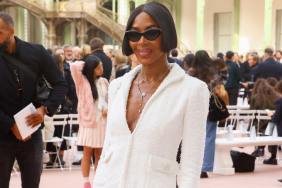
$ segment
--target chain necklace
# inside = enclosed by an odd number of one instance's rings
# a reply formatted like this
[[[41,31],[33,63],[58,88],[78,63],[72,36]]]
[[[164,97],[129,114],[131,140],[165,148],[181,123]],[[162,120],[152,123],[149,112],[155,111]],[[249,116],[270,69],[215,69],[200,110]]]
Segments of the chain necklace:
[[[143,93],[141,91],[139,84],[141,72],[140,71],[140,76],[139,74],[137,84],[139,92],[141,96],[141,100],[140,104],[139,113],[141,113],[141,109],[143,101],[143,97],[145,97],[150,90],[161,80],[170,68],[170,66],[169,66],[165,73],[160,77],[157,81],[147,92]],[[146,83],[146,82],[144,79],[145,83]],[[150,84],[152,82],[151,80]]]

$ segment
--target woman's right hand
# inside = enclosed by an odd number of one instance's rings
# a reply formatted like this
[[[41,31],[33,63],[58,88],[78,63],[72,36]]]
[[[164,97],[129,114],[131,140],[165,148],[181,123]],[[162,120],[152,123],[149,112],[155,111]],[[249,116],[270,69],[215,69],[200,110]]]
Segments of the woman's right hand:
[[[104,117],[108,117],[107,116],[108,109],[105,109],[102,113],[103,118]]]

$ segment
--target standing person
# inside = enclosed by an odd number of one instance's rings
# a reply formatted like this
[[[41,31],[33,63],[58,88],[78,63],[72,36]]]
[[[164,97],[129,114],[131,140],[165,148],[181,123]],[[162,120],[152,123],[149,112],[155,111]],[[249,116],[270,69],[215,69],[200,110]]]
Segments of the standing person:
[[[178,56],[178,51],[175,49],[174,48],[171,52],[171,55],[172,57],[179,66],[182,67],[183,65],[183,61],[182,61],[177,58]]]
[[[265,79],[264,79],[259,78],[256,82],[253,90],[251,99],[250,110],[263,110],[267,109],[271,110],[275,110],[275,104],[276,102],[280,97],[273,87],[269,85]],[[259,125],[257,120],[253,120],[253,126],[255,126],[259,133],[264,133],[267,126],[269,122],[272,122],[269,120],[260,120]],[[258,147],[251,155],[255,157],[259,157],[264,155],[264,150],[265,146],[258,146]],[[264,164],[267,164],[273,162],[271,161],[264,161]],[[264,134],[261,136],[265,136]]]
[[[96,56],[102,61],[104,73],[103,73],[102,77],[106,78],[109,82],[111,76],[112,68],[113,67],[111,59],[103,52],[104,46],[104,41],[101,39],[96,37],[91,40],[89,44],[91,48],[92,55]]]
[[[115,50],[113,53],[114,57],[115,67],[115,71],[118,71],[126,68],[129,66],[126,64],[126,60],[127,62],[126,56],[123,55],[121,50]]]
[[[113,53],[114,50],[111,48],[105,50],[105,54],[111,59],[112,59]]]
[[[225,85],[225,88],[227,92],[229,97],[229,101],[230,105],[236,105],[237,103],[238,94],[239,90],[239,83],[241,80],[241,72],[237,64],[233,62],[234,54],[232,51],[228,51],[226,54],[226,59],[227,57],[226,63],[230,68],[228,71],[229,78],[228,79]]]
[[[241,73],[241,76],[242,74],[243,75],[244,69],[243,63],[241,62],[240,62],[238,53],[234,53],[234,55],[233,62],[237,64],[240,69]],[[242,76],[242,80],[240,81],[244,81],[244,80],[243,76]]]
[[[76,94],[75,85],[71,75],[70,69],[68,63],[64,63],[62,57],[61,52],[64,51],[60,48],[58,48],[55,52],[53,56],[54,59],[61,69],[61,66],[63,66],[62,72],[67,84],[68,88],[68,92],[67,92],[63,101],[61,105],[60,111],[56,114],[73,114],[77,113],[77,104],[78,100]],[[64,126],[66,127],[63,130],[63,125],[59,126],[55,126],[54,135],[52,136],[56,137],[69,136],[70,136],[70,126],[69,124]],[[59,156],[62,166],[66,163],[63,161],[64,151],[68,150],[65,139],[63,141],[60,148],[59,155]],[[50,154],[50,161],[46,164],[46,168],[53,168],[56,157],[56,154]],[[56,146],[53,145],[53,143],[47,143],[46,151],[50,152],[54,152],[53,153],[57,151]],[[61,132],[64,130],[64,133]],[[59,59],[58,54],[60,57]]]
[[[268,116],[271,117],[272,121],[277,127],[278,132],[278,136],[281,137],[282,135],[282,97],[282,81],[279,81],[275,88],[278,92],[280,96],[280,98],[276,101],[275,106],[276,104],[275,112],[272,112],[268,113]],[[268,161],[273,163],[271,164],[277,164],[276,156],[277,154],[277,146],[272,146],[271,151],[271,157],[268,159],[264,161]],[[278,180],[278,181],[282,182],[282,179]]]
[[[100,110],[98,106],[98,101],[101,100],[107,101],[108,83],[106,79],[101,77],[103,74],[103,66],[101,60],[95,56],[89,55],[86,59],[85,63],[82,61],[77,61],[71,65],[72,74],[76,84],[76,87],[79,100],[78,110],[79,118],[78,117],[80,128],[78,134],[78,138],[77,145],[83,146],[84,152],[81,164],[82,164],[82,171],[84,182],[84,188],[92,188],[89,181],[90,163],[94,147],[95,163],[95,170],[97,167],[97,165],[100,158],[105,137],[106,125],[107,109]]]
[[[129,58],[131,58],[132,62],[132,64],[126,68],[124,69],[122,69],[116,72],[116,78],[122,77],[123,75],[129,72],[133,69],[139,65],[140,65],[140,63],[137,58],[135,54],[131,54]]]
[[[65,55],[64,59],[64,63],[68,63],[70,65],[72,63],[73,57],[73,53],[72,46],[71,46],[67,44],[62,47],[64,52],[64,57]]]
[[[227,72],[227,67],[222,59],[218,58],[214,59],[211,59],[206,51],[200,50],[196,52],[193,65],[188,71],[187,73],[191,76],[195,77],[205,82],[208,86],[210,92],[214,92],[216,88],[216,85],[220,85],[225,84],[228,77]],[[205,147],[204,160],[202,168],[201,178],[208,178],[207,172],[213,172],[214,159],[215,149],[215,142],[216,136],[217,122],[213,122],[208,119],[206,125],[206,140]],[[220,71],[220,75],[217,74],[218,71]]]
[[[183,62],[183,67],[182,68],[186,71],[190,68],[192,67],[193,62],[194,58],[194,54],[190,53],[191,54],[188,54],[184,57]]]
[[[273,77],[277,79],[279,81],[281,80],[282,72],[282,64],[278,62],[276,62],[273,58],[273,52],[272,48],[269,47],[265,49],[264,60],[264,62],[259,63],[255,69],[253,71],[253,75],[258,78],[262,78],[266,79],[269,77]]]
[[[282,52],[281,51],[277,51],[276,54],[277,61],[280,63],[282,63]]]
[[[164,5],[154,2],[149,2],[138,7],[130,14],[122,47],[124,54],[128,56],[134,53],[141,64],[124,76],[114,80],[111,84],[109,91],[109,111],[106,135],[103,151],[94,179],[93,188],[112,188],[118,185],[122,188],[127,187],[154,187],[169,188],[174,187],[179,167],[175,159],[181,139],[183,148],[182,153],[181,169],[182,173],[180,187],[198,188],[204,150],[206,118],[208,114],[209,94],[206,84],[198,79],[188,76],[177,64],[169,64],[167,60],[167,53],[177,47],[177,37],[174,22],[169,10]]]
[[[73,60],[72,61],[74,62],[80,59],[80,53],[79,55],[80,49],[80,47],[76,46],[72,49],[73,51]]]
[[[248,62],[250,58],[251,53],[249,52],[247,52],[245,56],[244,61],[241,66],[240,69],[241,69],[242,77],[242,82],[246,82],[250,81],[249,75],[250,73],[251,68],[250,67]]]
[[[31,103],[33,103],[37,109],[35,114],[27,117],[27,126],[34,127],[43,122],[45,115],[52,116],[58,108],[64,97],[67,90],[67,86],[60,70],[52,58],[50,54],[46,51],[42,45],[27,43],[14,36],[14,22],[10,15],[0,12],[0,75],[2,92],[0,92],[0,169],[0,184],[1,188],[8,188],[15,158],[18,162],[21,173],[22,188],[39,188],[41,174],[43,163],[43,148],[41,127],[30,136],[25,139],[22,138],[17,125],[13,117],[17,113]],[[42,104],[34,102],[36,98],[36,92],[37,80],[35,79],[26,72],[4,57],[9,56],[17,60],[39,75],[43,74],[50,84],[52,85],[53,89],[48,99]]]
[[[91,49],[90,45],[86,44],[82,45],[79,52],[80,58],[81,59],[86,55],[91,54]]]

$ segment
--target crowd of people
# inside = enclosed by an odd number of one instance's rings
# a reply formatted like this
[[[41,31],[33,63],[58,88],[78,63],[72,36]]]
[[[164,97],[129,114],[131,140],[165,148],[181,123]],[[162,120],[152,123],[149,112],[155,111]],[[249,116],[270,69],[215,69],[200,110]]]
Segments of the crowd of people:
[[[208,105],[212,95],[216,95],[223,100],[226,105],[236,105],[240,88],[245,88],[244,98],[249,101],[250,109],[267,109],[276,111],[267,114],[272,118],[272,122],[278,125],[278,134],[282,137],[282,121],[281,117],[282,99],[282,55],[280,50],[275,53],[273,47],[269,46],[265,49],[263,58],[256,52],[247,53],[245,58],[234,52],[218,53],[216,57],[210,57],[205,50],[199,50],[194,54],[190,52],[183,57],[179,57],[177,49],[177,36],[172,16],[165,6],[151,1],[136,8],[129,18],[121,50],[105,49],[103,40],[95,37],[87,44],[73,47],[67,44],[63,46],[45,50],[42,46],[25,42],[14,36],[13,20],[8,14],[0,13],[0,31],[6,35],[0,35],[0,69],[4,70],[0,75],[3,81],[0,86],[7,89],[0,93],[0,164],[2,169],[0,173],[0,184],[5,188],[9,187],[10,174],[15,157],[19,164],[22,176],[23,188],[38,188],[42,169],[42,137],[40,129],[24,140],[21,136],[13,116],[36,99],[36,81],[26,72],[13,64],[14,59],[20,61],[39,75],[43,74],[53,88],[48,99],[35,104],[37,111],[34,115],[27,118],[27,126],[33,126],[42,123],[45,115],[64,114],[78,114],[78,125],[56,126],[52,136],[72,136],[77,133],[77,151],[83,151],[82,159],[74,162],[73,165],[81,165],[84,188],[92,188],[89,178],[91,158],[93,157],[95,165],[94,187],[153,187],[171,188],[177,186],[175,178],[181,162],[182,176],[178,187],[198,187],[199,178],[208,178],[207,172],[213,171],[217,126],[223,126],[227,120],[222,120],[218,123],[209,117],[211,110]],[[50,154],[50,161],[46,164],[46,168],[53,168],[56,161],[56,148],[52,143],[48,143],[46,149]],[[270,146],[271,159],[264,160],[264,164],[277,164],[276,155],[278,146]],[[269,121],[254,121],[254,125],[263,133]],[[64,152],[69,149],[64,140],[58,155],[63,166]],[[264,146],[260,146],[251,154],[256,157],[264,155]],[[28,148],[31,154],[25,156]],[[100,103],[108,103],[101,107]],[[5,57],[10,55],[12,59]]]

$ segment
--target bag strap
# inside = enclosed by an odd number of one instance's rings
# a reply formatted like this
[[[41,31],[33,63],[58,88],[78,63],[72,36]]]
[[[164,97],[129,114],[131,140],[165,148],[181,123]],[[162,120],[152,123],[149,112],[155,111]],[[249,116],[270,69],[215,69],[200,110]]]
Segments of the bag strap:
[[[1,53],[3,57],[10,61],[12,63],[17,66],[23,70],[31,76],[36,80],[37,78],[37,74],[28,67],[13,57],[12,56],[5,53]]]

